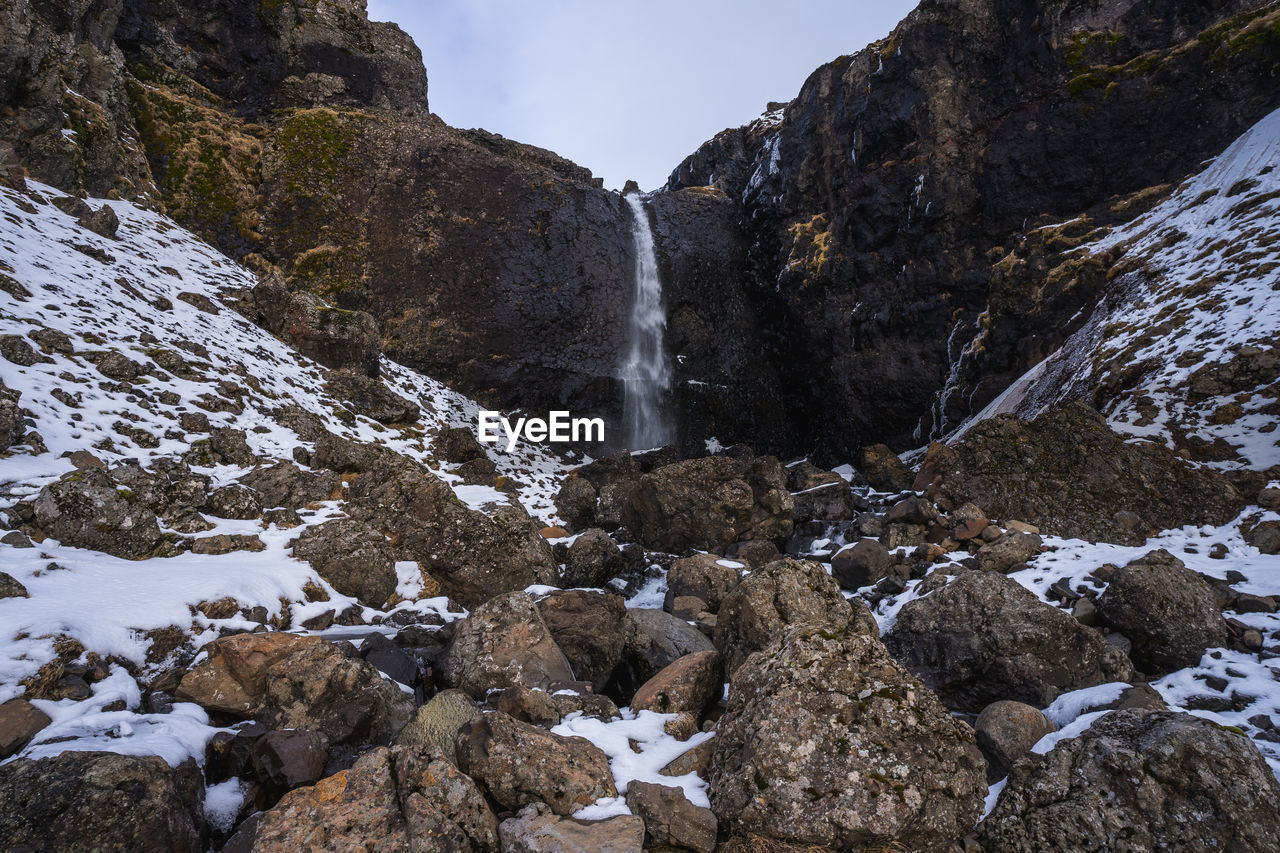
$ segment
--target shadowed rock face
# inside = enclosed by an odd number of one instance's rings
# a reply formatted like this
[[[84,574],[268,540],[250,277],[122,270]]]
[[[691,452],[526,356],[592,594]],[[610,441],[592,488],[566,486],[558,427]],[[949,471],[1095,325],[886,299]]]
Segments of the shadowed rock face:
[[[1005,0],[958,3],[925,0],[889,38],[817,69],[775,127],[766,120],[716,136],[672,172],[670,189],[715,185],[738,204],[748,245],[743,300],[764,323],[768,359],[779,372],[788,409],[806,414],[795,424],[800,446],[821,444],[842,454],[882,438],[896,447],[919,446],[942,421],[930,411],[954,360],[980,329],[985,332],[947,399],[948,425],[977,410],[1074,331],[1070,319],[1105,286],[1105,273],[1061,254],[1083,241],[1080,234],[1027,235],[1028,228],[1092,213],[1087,230],[1135,215],[1145,203],[1121,196],[1181,179],[1280,103],[1271,77],[1278,61],[1274,9],[1231,17],[1265,5],[1255,0],[1199,5],[1148,0],[1083,4]]]

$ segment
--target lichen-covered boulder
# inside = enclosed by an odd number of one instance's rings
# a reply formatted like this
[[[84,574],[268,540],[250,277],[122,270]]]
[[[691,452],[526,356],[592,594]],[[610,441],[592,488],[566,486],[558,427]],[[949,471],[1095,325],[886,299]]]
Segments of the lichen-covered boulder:
[[[35,522],[48,535],[67,545],[96,550],[127,559],[142,559],[150,556],[163,539],[156,513],[128,489],[118,485],[107,472],[93,467],[72,472],[45,486],[33,502]]]
[[[968,571],[931,593],[905,604],[884,640],[892,655],[925,682],[951,708],[977,713],[994,700],[1013,699],[1043,708],[1061,693],[1113,681],[1132,681],[1136,678],[1131,662],[1096,631],[1086,627],[1065,612],[1043,602],[1014,580],[994,572]]]
[[[984,849],[1015,853],[1051,850],[1180,850],[1267,851],[1280,849],[1280,785],[1257,749],[1246,736],[1207,720],[1174,711],[1114,711],[1096,722],[1080,736],[1062,741],[1046,754],[1024,759],[1012,769],[1006,786],[990,815],[982,823],[978,833]]]
[[[529,595],[523,592],[512,592],[494,598],[474,610],[456,626],[453,641],[441,662],[441,675],[445,682],[481,701],[492,690],[517,686],[546,689],[556,682],[568,682],[576,680],[570,664],[556,643]]]
[[[955,719],[934,695],[891,658],[879,640],[848,626],[803,625],[788,632],[780,643],[749,658],[734,675],[725,716],[718,722],[709,771],[712,808],[723,825],[786,842],[805,842],[844,850],[900,844],[914,851],[944,851],[969,832],[980,813],[986,789],[985,765],[969,726]]]
[[[385,536],[372,526],[354,519],[335,519],[304,530],[300,536],[291,542],[294,556],[310,563],[317,573],[341,593],[358,599],[361,603],[380,609],[396,588],[398,578],[395,568],[396,556]]]

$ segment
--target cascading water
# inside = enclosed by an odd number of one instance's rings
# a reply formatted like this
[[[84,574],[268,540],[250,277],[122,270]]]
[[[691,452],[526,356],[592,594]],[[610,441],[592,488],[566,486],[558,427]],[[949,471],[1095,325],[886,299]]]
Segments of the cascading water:
[[[633,236],[636,253],[634,300],[628,326],[628,348],[619,375],[624,384],[624,414],[627,447],[633,451],[670,445],[674,433],[668,411],[671,374],[663,343],[666,321],[654,241],[647,212],[639,193],[630,193],[624,197],[633,214]]]

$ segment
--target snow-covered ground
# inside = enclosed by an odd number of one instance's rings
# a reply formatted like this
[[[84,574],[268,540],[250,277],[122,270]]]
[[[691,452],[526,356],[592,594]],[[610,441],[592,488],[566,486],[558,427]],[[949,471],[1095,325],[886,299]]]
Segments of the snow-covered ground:
[[[178,415],[197,411],[204,396],[237,395],[243,412],[205,411],[212,426],[242,428],[255,455],[291,461],[293,448],[306,445],[274,412],[291,403],[321,418],[331,433],[380,444],[428,465],[473,509],[509,498],[484,486],[465,486],[430,454],[433,436],[441,425],[473,425],[479,405],[424,375],[384,359],[383,376],[390,389],[422,406],[421,423],[394,429],[362,417],[339,419],[340,403],[325,392],[325,370],[233,311],[222,298],[256,283],[256,277],[163,216],[124,201],[89,200],[91,207],[110,204],[121,221],[117,240],[98,236],[47,202],[62,193],[34,182],[31,197],[0,187],[0,271],[31,294],[0,287],[0,336],[18,335],[35,347],[29,333],[45,327],[69,336],[71,353],[49,352],[43,361],[26,367],[0,358],[0,378],[20,395],[48,452],[22,446],[0,456],[0,512],[73,468],[64,453],[87,449],[109,466],[130,457],[145,465],[156,458],[181,456],[200,435],[184,433]],[[295,625],[324,609],[356,605],[290,554],[286,544],[303,530],[211,518],[209,534],[254,534],[266,550],[131,561],[46,540],[29,549],[0,543],[0,568],[25,585],[31,597],[0,599],[0,702],[24,693],[21,682],[55,657],[54,643],[71,637],[92,652],[127,660],[149,674],[147,631],[178,625],[199,646],[229,629],[254,627],[244,618],[208,619],[194,605],[229,597],[276,617],[287,604]],[[140,714],[141,687],[121,666],[113,664],[110,677],[93,685],[93,699],[36,702],[54,721],[20,755],[39,756],[71,749],[100,749],[161,755],[174,764],[191,754],[200,757],[214,731],[201,709],[180,703],[171,714]],[[568,465],[529,442],[510,453],[491,452],[500,472],[522,484],[517,497],[536,518],[555,523],[553,496]],[[154,371],[125,386],[105,380],[86,356],[108,349],[145,365],[166,350],[179,353],[196,371],[187,379]],[[301,511],[304,528],[341,515],[340,501]],[[401,595],[412,600],[421,587],[416,564],[402,564]],[[198,470],[222,485],[248,469],[222,466]],[[405,601],[396,608],[443,613],[443,598]],[[308,604],[302,589],[309,582],[327,590],[330,601]],[[157,440],[139,440],[116,427],[144,430]],[[216,314],[197,309],[201,296],[212,301]],[[102,710],[122,699],[126,710]]]
[[[973,421],[1007,411],[1029,418],[1065,399],[1090,396],[1093,389],[1125,375],[1119,394],[1103,411],[1118,431],[1168,442],[1174,430],[1212,443],[1218,439],[1233,448],[1238,459],[1221,462],[1263,468],[1280,463],[1280,435],[1274,374],[1260,382],[1241,382],[1231,393],[1194,393],[1188,380],[1199,370],[1230,361],[1243,345],[1268,350],[1280,343],[1280,181],[1280,114],[1277,110],[1260,121],[1204,169],[1149,212],[1076,251],[1081,254],[1120,250],[1120,267],[1131,270],[1115,277],[1110,291],[1079,330],[1061,348],[1014,383]]]

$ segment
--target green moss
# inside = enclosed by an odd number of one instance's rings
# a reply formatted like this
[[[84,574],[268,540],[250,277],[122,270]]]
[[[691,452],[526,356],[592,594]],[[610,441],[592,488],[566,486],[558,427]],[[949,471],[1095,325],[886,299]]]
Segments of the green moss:
[[[275,140],[279,156],[278,164],[288,191],[309,196],[335,196],[339,189],[339,181],[348,171],[359,140],[372,121],[372,116],[359,112],[321,108],[295,112],[281,124]]]

